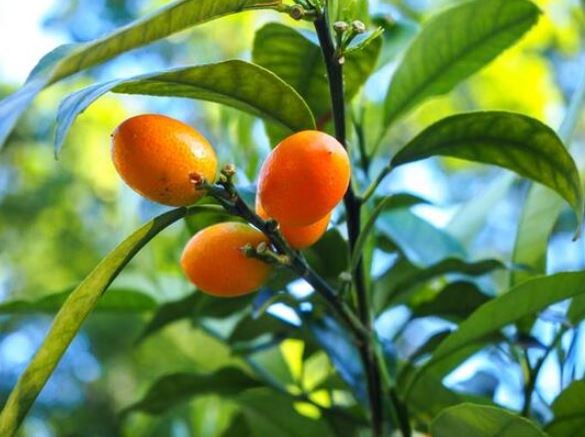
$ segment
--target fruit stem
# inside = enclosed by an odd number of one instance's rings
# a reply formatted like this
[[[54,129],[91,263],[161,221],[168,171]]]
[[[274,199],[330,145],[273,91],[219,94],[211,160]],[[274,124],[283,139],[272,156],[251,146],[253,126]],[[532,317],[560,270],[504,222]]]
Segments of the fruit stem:
[[[372,421],[372,433],[374,437],[382,436],[384,432],[384,424],[383,403],[380,370],[373,342],[376,341],[370,311],[369,299],[366,285],[363,258],[359,258],[354,276],[354,281],[357,298],[357,309],[361,323],[368,330],[360,346],[360,353],[366,370]],[[334,45],[328,20],[327,5],[321,14],[315,19],[314,24],[321,48],[327,71],[336,139],[347,149],[346,134],[346,118],[343,79],[343,65],[337,55],[337,50]],[[361,203],[357,198],[350,183],[344,198],[344,202],[347,215],[347,222],[350,252],[353,252],[355,245],[360,233],[360,215]]]
[[[278,228],[278,224],[273,220],[264,220],[251,210],[239,194],[231,179],[220,178],[219,185],[210,184],[201,179],[191,178],[197,190],[206,190],[208,194],[217,200],[227,212],[242,218],[263,232],[269,239],[271,244],[277,252],[279,263],[288,267],[301,278],[311,285],[325,300],[353,334],[359,346],[369,335],[369,331],[354,314],[346,303],[327,282],[310,267],[302,255],[297,251],[291,248],[283,237]],[[266,256],[268,253],[260,253],[259,256]],[[254,252],[259,252],[257,247]]]

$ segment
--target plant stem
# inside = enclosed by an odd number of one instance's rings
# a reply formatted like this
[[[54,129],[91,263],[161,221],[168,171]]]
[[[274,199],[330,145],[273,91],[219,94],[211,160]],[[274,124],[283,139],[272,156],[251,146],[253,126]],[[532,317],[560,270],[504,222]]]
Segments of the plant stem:
[[[559,330],[541,358],[536,362],[535,366],[531,368],[527,353],[525,351],[525,361],[528,369],[527,380],[524,390],[524,403],[521,414],[525,417],[529,417],[531,413],[532,396],[535,389],[540,371],[544,363],[549,355],[555,348],[562,339],[563,335],[567,332],[567,328],[563,326]]]
[[[332,309],[347,326],[356,338],[358,344],[363,342],[369,331],[355,315],[346,303],[324,279],[312,270],[302,255],[290,247],[278,230],[276,222],[264,220],[251,210],[231,184],[226,184],[223,188],[215,185],[209,185],[205,187],[210,195],[220,202],[224,209],[234,215],[241,217],[264,233],[279,254],[285,255],[289,261],[288,267],[313,287],[326,301]]]
[[[372,420],[372,432],[375,437],[382,436],[384,431],[383,399],[382,395],[380,371],[373,343],[375,341],[372,325],[368,295],[366,287],[363,260],[359,259],[353,278],[357,296],[357,308],[360,320],[369,333],[360,346],[360,354],[366,370]],[[335,131],[337,140],[347,149],[346,136],[346,117],[342,65],[336,57],[336,51],[329,28],[327,8],[315,19],[314,24],[322,51],[327,71]],[[360,233],[360,214],[361,204],[355,195],[350,181],[349,186],[344,198],[344,203],[347,215],[347,224],[350,250],[352,253]]]

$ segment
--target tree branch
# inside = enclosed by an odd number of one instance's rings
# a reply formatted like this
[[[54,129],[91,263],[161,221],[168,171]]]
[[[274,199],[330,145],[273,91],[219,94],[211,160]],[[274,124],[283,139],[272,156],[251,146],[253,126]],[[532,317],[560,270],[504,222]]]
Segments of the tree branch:
[[[369,299],[365,282],[365,275],[362,258],[360,259],[353,277],[357,298],[357,308],[360,320],[369,332],[360,348],[360,353],[366,369],[368,388],[372,418],[372,430],[374,436],[383,436],[384,429],[383,399],[382,394],[380,372],[373,345],[374,337],[372,330]],[[342,64],[336,56],[336,51],[330,31],[326,9],[315,19],[314,24],[323,54],[328,76],[333,118],[337,140],[347,149],[346,134],[346,119]],[[353,251],[360,232],[360,214],[361,204],[355,195],[351,183],[344,197],[344,203],[347,215],[347,221],[350,250]]]

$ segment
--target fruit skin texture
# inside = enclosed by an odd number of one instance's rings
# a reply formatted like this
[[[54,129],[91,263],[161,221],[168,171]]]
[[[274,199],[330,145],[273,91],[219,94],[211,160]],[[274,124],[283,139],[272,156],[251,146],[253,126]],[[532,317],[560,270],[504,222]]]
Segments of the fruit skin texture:
[[[322,132],[308,130],[291,135],[281,142],[270,154],[260,170],[258,185],[258,191],[261,203],[268,215],[278,221],[281,225],[302,226],[314,223],[326,216],[342,199],[349,185],[350,179],[350,162],[347,152],[335,138]]]
[[[116,128],[112,135],[112,159],[119,174],[130,187],[143,196],[153,201],[170,206],[186,206],[195,202],[205,193],[195,190],[189,176],[192,173],[197,173],[210,182],[214,182],[217,169],[217,157],[211,145],[202,135],[190,126],[166,116],[154,114],[144,114],[127,119]]]
[[[250,243],[254,248],[261,242],[268,242],[267,238],[259,231],[244,223],[232,222],[224,222],[206,228],[195,234],[185,247],[181,259],[181,266],[189,280],[201,290],[211,295],[222,297],[234,297],[250,293],[258,289],[267,279],[271,270],[271,266],[257,259],[247,257],[242,251],[242,247]]]
[[[304,226],[300,226],[280,225],[280,231],[291,247],[298,249],[304,249],[310,247],[320,239],[327,229],[331,217],[331,213],[328,213],[325,217],[312,224]],[[255,207],[256,212],[262,219],[266,220],[270,218],[260,202],[260,201],[257,195]]]

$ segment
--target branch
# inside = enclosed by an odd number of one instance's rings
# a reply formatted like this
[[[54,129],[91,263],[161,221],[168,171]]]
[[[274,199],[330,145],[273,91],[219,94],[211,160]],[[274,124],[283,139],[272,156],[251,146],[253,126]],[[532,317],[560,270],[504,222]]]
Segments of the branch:
[[[347,305],[327,282],[311,268],[300,253],[290,247],[278,229],[278,223],[273,220],[264,220],[251,210],[239,194],[231,181],[236,171],[233,165],[226,165],[222,171],[218,185],[209,184],[196,174],[191,176],[193,182],[197,189],[204,189],[221,204],[225,210],[231,214],[242,218],[257,228],[267,236],[271,244],[280,256],[280,263],[289,268],[313,287],[317,293],[322,296],[331,308],[350,330],[356,339],[358,344],[362,342],[368,331]]]
[[[382,395],[380,371],[373,344],[375,340],[373,334],[369,300],[365,280],[365,276],[362,258],[359,258],[354,275],[354,280],[357,297],[357,307],[360,319],[368,331],[364,344],[360,348],[360,353],[366,370],[370,403],[372,414],[372,430],[374,436],[382,436],[384,431],[383,399]],[[317,17],[314,22],[315,29],[320,43],[328,75],[333,118],[337,140],[347,149],[346,132],[346,119],[342,64],[332,39],[329,26],[326,7]],[[361,205],[354,192],[351,183],[344,197],[344,203],[347,215],[347,221],[350,250],[353,251],[360,234],[360,213]]]

